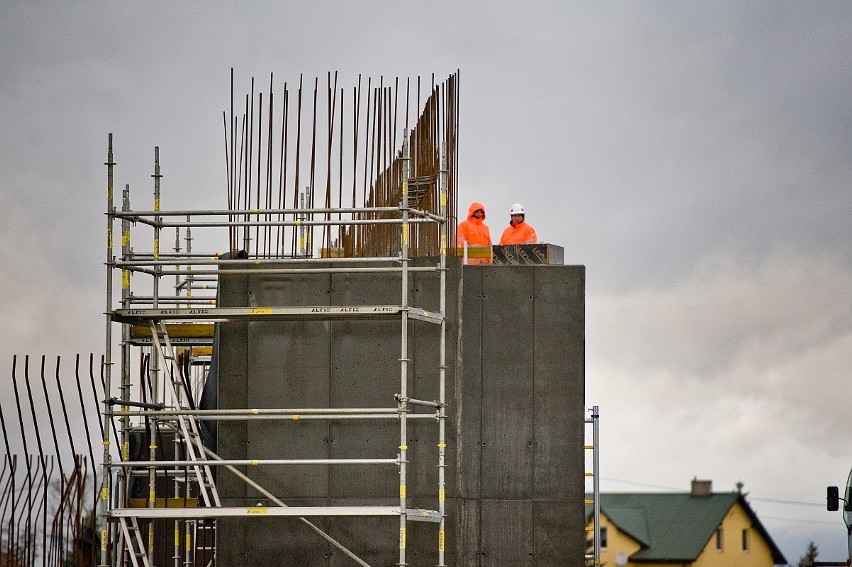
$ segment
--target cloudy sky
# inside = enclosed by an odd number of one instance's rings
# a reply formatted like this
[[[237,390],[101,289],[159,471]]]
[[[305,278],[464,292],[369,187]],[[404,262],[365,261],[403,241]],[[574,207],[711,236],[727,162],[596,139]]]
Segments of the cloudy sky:
[[[852,4],[840,2],[464,2],[269,2],[250,8],[238,3],[38,3],[8,0],[0,4],[0,275],[0,318],[6,328],[0,346],[2,403],[8,409],[12,355],[64,357],[104,351],[106,135],[115,134],[116,184],[150,192],[154,145],[161,147],[164,209],[225,207],[222,113],[228,106],[231,67],[241,94],[252,77],[291,82],[339,71],[342,85],[355,86],[359,72],[366,77],[443,77],[461,70],[459,201],[484,200],[493,233],[502,229],[510,203],[521,200],[541,239],[564,246],[566,262],[587,266],[587,403],[601,406],[603,487],[607,491],[687,490],[692,477],[712,479],[716,490],[731,490],[742,480],[758,514],[792,563],[813,539],[825,560],[845,558],[845,530],[839,514],[823,511],[825,485],[844,484],[851,464],[848,402],[852,341]]]

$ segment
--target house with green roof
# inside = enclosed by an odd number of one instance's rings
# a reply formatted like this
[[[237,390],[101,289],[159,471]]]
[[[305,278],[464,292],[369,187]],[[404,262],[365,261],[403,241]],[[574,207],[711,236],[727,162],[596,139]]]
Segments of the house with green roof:
[[[682,493],[600,493],[601,553],[601,564],[611,567],[635,566],[650,567],[688,566],[693,567],[769,567],[788,563],[759,520],[741,492],[713,493],[711,481],[693,480],[691,491]],[[592,505],[586,504],[587,529],[593,526]]]

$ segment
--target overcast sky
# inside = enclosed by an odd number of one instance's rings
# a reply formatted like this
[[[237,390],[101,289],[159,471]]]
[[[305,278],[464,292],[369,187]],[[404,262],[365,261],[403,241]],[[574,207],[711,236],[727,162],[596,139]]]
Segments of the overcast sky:
[[[461,79],[459,197],[462,209],[473,199],[485,202],[492,234],[503,230],[511,203],[521,201],[542,240],[564,246],[566,262],[587,266],[587,403],[601,406],[601,460],[604,491],[687,490],[692,477],[712,479],[716,490],[733,490],[741,480],[764,524],[791,562],[796,562],[812,539],[824,560],[845,559],[845,528],[839,514],[824,512],[825,485],[844,484],[850,467],[849,381],[852,358],[852,4],[845,2],[460,2],[268,2],[251,9],[243,3],[40,3],[6,0],[0,4],[0,162],[0,317],[6,329],[0,344],[2,407],[8,408],[12,356],[97,354],[104,350],[106,161],[107,134],[114,133],[117,189],[129,183],[143,201],[150,193],[154,146],[159,146],[163,171],[163,208],[225,208],[222,111],[228,108],[231,67],[241,95],[252,77],[293,82],[339,70],[341,84],[351,87],[363,76],[444,78],[459,69]]]

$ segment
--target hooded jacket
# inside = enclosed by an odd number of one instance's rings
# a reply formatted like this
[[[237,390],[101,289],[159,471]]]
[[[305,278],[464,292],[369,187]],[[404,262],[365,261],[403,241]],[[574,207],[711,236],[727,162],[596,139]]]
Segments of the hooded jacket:
[[[500,241],[500,245],[533,244],[538,242],[538,238],[533,227],[524,221],[522,221],[514,225],[510,224],[503,232]]]
[[[456,234],[457,240],[457,247],[462,248],[466,241],[468,246],[485,246],[490,247],[492,243],[488,226],[484,222],[484,215],[482,219],[473,217],[474,212],[481,209],[484,213],[485,209],[483,204],[479,202],[472,202],[469,208],[467,219],[459,223]],[[480,258],[478,259],[470,258],[467,263],[491,263],[490,258]],[[472,260],[482,260],[484,261],[478,262]]]

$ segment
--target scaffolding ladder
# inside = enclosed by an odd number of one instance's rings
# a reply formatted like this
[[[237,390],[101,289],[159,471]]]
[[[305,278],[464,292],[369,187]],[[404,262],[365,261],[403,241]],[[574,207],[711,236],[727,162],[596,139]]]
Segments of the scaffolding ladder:
[[[192,462],[191,468],[200,494],[205,506],[222,506],[214,481],[195,415],[181,413],[176,413],[177,430],[188,460]],[[192,410],[190,401],[191,397],[183,371],[170,340],[166,324],[160,320],[150,320],[153,341],[152,348],[157,355],[159,363],[156,368],[163,373],[162,383],[169,387],[168,393],[171,397],[173,407],[179,410]]]
[[[137,518],[135,517],[121,517],[119,521],[121,532],[131,564],[135,567],[149,567],[148,554],[144,543],[142,537]]]
[[[592,506],[592,523],[590,527],[586,521],[586,533],[591,535],[591,552],[589,552],[589,540],[586,541],[585,565],[590,566],[601,566],[601,542],[599,470],[599,409],[596,405],[589,408],[590,416],[586,417],[584,429],[588,440],[584,445],[586,468],[584,474],[586,481],[591,481],[592,489],[585,492],[592,498],[585,498],[585,506]],[[592,439],[588,439],[589,434]]]

